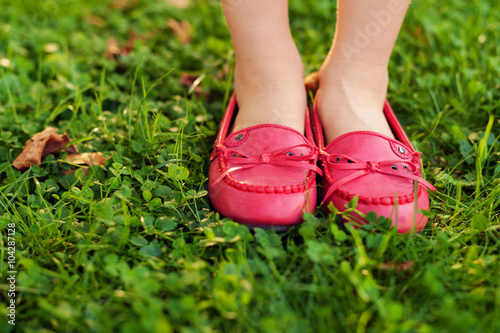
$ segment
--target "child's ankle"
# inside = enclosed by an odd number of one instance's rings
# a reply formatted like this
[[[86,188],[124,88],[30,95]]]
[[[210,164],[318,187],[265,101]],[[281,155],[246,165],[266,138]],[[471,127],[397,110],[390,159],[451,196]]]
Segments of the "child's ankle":
[[[277,124],[287,126],[303,132],[304,128],[304,115],[306,104],[306,96],[303,81],[303,66],[299,58],[290,57],[278,59],[273,58],[257,60],[253,59],[246,62],[237,63],[235,71],[235,89],[240,111],[235,121],[233,132],[250,126],[262,124]]]
[[[367,62],[358,60],[333,59],[329,57],[328,61],[324,63],[320,70],[320,84],[331,84],[339,82],[356,82],[367,88],[373,87],[373,90],[382,90],[384,96],[387,89],[388,81],[388,70],[387,65]]]
[[[334,64],[330,63],[322,68],[320,74],[320,92],[318,96],[318,110],[322,119],[326,137],[329,142],[341,135],[349,132],[366,130],[380,133],[393,138],[392,133],[383,112],[384,101],[386,97],[388,82],[387,69],[382,66],[357,62],[347,62],[341,61]]]

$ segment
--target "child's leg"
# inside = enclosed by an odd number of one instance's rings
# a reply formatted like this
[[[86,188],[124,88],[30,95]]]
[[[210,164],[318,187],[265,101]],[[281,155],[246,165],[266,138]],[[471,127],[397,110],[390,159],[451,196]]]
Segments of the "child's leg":
[[[304,129],[304,120],[306,101],[306,96],[303,81],[303,66],[297,49],[292,39],[289,27],[287,0],[251,0],[246,1],[222,0],[222,5],[235,50],[235,88],[239,106],[239,112],[233,127],[233,132],[250,126],[267,123],[281,124],[297,129],[302,133]]]
[[[388,84],[388,74],[387,67],[391,53],[409,4],[411,0],[338,0],[338,16],[335,36],[332,47],[320,71],[320,90],[318,98],[318,108],[328,143],[342,134],[354,131],[365,130],[374,131],[393,137],[382,110]]]

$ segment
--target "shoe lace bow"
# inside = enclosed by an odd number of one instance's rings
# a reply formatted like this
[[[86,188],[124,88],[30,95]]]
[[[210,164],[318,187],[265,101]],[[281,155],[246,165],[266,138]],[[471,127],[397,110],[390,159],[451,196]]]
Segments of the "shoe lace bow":
[[[225,170],[215,181],[214,185],[222,180],[231,173],[238,170],[252,168],[262,164],[266,164],[289,167],[294,167],[311,170],[321,175],[322,175],[322,171],[316,164],[319,154],[318,150],[313,146],[309,144],[301,144],[286,148],[278,149],[271,152],[265,152],[259,155],[253,155],[240,152],[236,150],[230,149],[219,143],[215,147],[218,153],[222,155],[223,158],[230,161],[230,163],[238,165]],[[308,149],[309,153],[297,155],[290,152],[294,150],[294,149],[302,147]]]
[[[411,160],[395,160],[373,161],[365,161],[339,154],[331,154],[326,157],[326,163],[330,169],[337,170],[350,170],[357,171],[335,181],[328,190],[323,200],[324,203],[337,189],[350,182],[372,173],[376,172],[384,174],[408,179],[416,181],[432,191],[437,190],[434,186],[421,177],[418,166],[420,159],[420,153],[415,152]],[[347,160],[347,163],[339,163],[343,159]],[[401,169],[396,166],[401,164],[403,164],[403,168]]]

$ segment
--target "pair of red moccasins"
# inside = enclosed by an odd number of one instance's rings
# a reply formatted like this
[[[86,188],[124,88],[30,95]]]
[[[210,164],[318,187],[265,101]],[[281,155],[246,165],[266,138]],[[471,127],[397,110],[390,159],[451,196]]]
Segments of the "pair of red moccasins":
[[[231,124],[237,112],[236,95],[232,96],[222,121],[212,153],[209,175],[209,197],[215,209],[223,216],[251,227],[274,228],[280,231],[302,222],[304,212],[313,213],[317,203],[317,175],[321,175],[320,197],[325,208],[331,202],[340,212],[345,211],[347,203],[357,196],[359,201],[355,209],[365,214],[372,211],[379,216],[389,217],[400,233],[423,229],[429,219],[418,211],[429,209],[429,199],[427,189],[436,190],[433,186],[422,178],[420,153],[416,152],[387,101],[384,106],[384,112],[397,140],[374,132],[362,131],[347,133],[337,138],[325,147],[322,127],[315,105],[311,116],[306,109],[305,126],[305,135],[287,126],[267,124],[250,127],[228,135]],[[356,216],[363,222],[362,216]]]

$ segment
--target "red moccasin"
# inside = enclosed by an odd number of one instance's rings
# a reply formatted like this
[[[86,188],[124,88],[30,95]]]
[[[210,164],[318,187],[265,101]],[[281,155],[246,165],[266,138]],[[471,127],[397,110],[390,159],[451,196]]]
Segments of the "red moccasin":
[[[291,128],[279,125],[267,124],[250,127],[228,135],[231,123],[237,111],[236,98],[233,94],[221,123],[211,158],[208,189],[211,202],[215,209],[223,216],[251,227],[275,228],[279,230],[284,230],[291,226],[302,222],[303,212],[314,212],[317,197],[316,186],[316,173],[321,174],[321,169],[316,165],[319,153],[312,141],[312,130],[310,125],[308,109],[306,112],[306,136]]]
[[[392,139],[384,135],[368,131],[358,131],[345,134],[337,138],[325,147],[322,127],[317,109],[317,102],[313,106],[312,125],[317,146],[319,146],[321,166],[323,170],[322,185],[323,204],[326,208],[330,202],[340,211],[344,211],[347,203],[357,196],[359,201],[356,209],[365,214],[373,210],[377,215],[391,218],[393,226],[397,227],[398,232],[403,233],[424,228],[429,218],[423,215],[418,210],[429,210],[429,200],[427,189],[436,190],[433,186],[422,178],[420,153],[416,152],[396,117],[387,100],[384,106],[384,112],[390,126],[397,140]],[[355,217],[366,223],[357,213]]]

